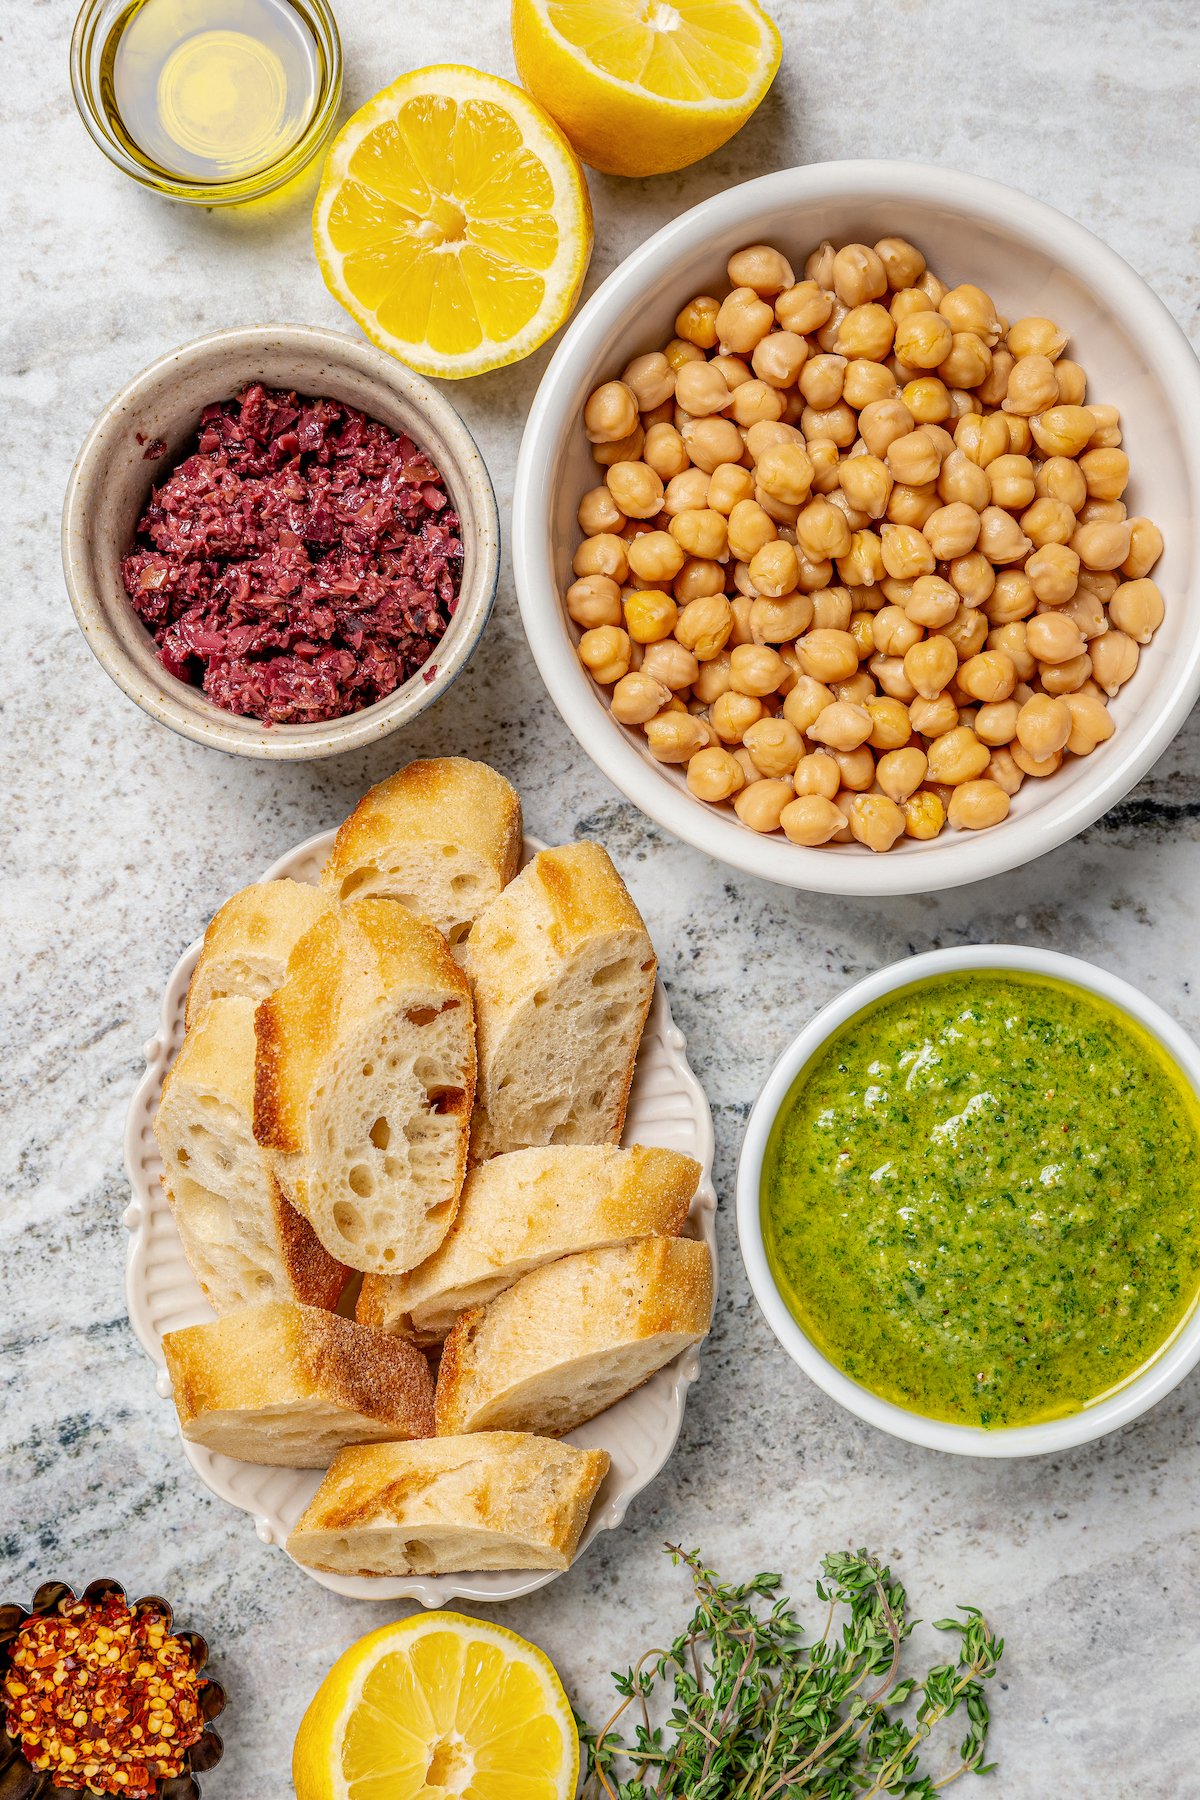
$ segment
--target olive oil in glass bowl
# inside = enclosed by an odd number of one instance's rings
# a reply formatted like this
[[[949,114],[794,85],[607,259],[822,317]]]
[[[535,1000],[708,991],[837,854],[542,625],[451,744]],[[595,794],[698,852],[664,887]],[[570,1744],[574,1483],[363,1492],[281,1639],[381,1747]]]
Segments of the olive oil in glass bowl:
[[[341,91],[341,46],[335,19],[325,0],[87,0],[76,21],[71,48],[71,76],[76,103],[90,135],[115,164],[139,182],[173,198],[208,206],[249,201],[285,184],[307,164],[333,133]]]

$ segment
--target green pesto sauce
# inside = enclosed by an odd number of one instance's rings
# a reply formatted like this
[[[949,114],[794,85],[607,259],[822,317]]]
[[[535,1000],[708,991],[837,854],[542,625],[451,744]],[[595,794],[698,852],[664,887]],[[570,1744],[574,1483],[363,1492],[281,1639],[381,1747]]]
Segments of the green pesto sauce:
[[[1126,1381],[1159,1352],[1195,1304],[1200,1283],[1200,1107],[1181,1071],[1133,1019],[1083,990],[1050,979],[982,970],[934,979],[887,997],[848,1022],[802,1071],[780,1111],[764,1159],[761,1205],[768,1259],[790,1311],[831,1361],[877,1395],[926,1416],[974,1426],[1010,1427],[1076,1412]]]

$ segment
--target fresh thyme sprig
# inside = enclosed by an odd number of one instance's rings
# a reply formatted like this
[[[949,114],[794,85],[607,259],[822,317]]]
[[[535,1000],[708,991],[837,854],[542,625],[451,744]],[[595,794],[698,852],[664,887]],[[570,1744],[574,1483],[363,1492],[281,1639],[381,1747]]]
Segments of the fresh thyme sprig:
[[[825,1556],[816,1592],[826,1611],[820,1637],[809,1642],[775,1574],[763,1573],[742,1584],[725,1583],[693,1553],[669,1545],[672,1561],[686,1563],[694,1583],[696,1610],[686,1630],[667,1648],[651,1649],[614,1681],[622,1703],[600,1732],[580,1724],[586,1760],[583,1800],[795,1800],[800,1795],[829,1800],[870,1800],[886,1794],[931,1799],[965,1772],[984,1774],[989,1714],[982,1687],[996,1669],[1004,1647],[975,1607],[960,1607],[962,1618],[937,1620],[936,1629],[959,1635],[956,1660],[930,1668],[921,1681],[900,1674],[901,1648],[912,1629],[904,1587],[866,1550]],[[939,1725],[961,1712],[968,1723],[954,1763],[936,1777],[920,1768],[921,1752]],[[619,1722],[633,1711],[632,1738],[614,1735]]]

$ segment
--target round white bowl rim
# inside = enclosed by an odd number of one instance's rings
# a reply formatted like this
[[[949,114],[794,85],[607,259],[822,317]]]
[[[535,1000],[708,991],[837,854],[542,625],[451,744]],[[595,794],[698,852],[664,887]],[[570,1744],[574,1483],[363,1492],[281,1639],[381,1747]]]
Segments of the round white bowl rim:
[[[887,966],[858,981],[821,1008],[778,1057],[750,1113],[739,1158],[736,1201],[739,1247],[754,1297],[780,1344],[825,1393],[867,1422],[919,1446],[964,1455],[1011,1458],[1060,1452],[1090,1441],[1135,1420],[1176,1387],[1200,1361],[1200,1306],[1195,1306],[1151,1364],[1119,1390],[1078,1413],[1025,1426],[992,1430],[931,1419],[893,1404],[851,1379],[818,1349],[788,1309],[770,1271],[762,1231],[760,1191],[762,1166],[770,1131],[797,1076],[835,1030],[880,999],[933,978],[965,970],[989,969],[1051,977],[1096,994],[1129,1015],[1159,1042],[1200,1097],[1200,1048],[1169,1014],[1133,985],[1090,961],[1030,946],[991,944],[937,949]]]
[[[65,581],[72,608],[90,649],[117,686],[144,711],[177,734],[229,753],[269,760],[310,760],[365,746],[412,721],[450,687],[469,662],[488,623],[497,593],[500,563],[500,517],[490,473],[472,433],[452,404],[431,382],[363,340],[326,327],[286,322],[225,327],[202,335],[165,352],[135,373],[101,410],[86,435],[73,462],[64,497],[60,534]],[[182,363],[198,360],[215,350],[247,355],[270,343],[335,358],[400,393],[428,417],[465,467],[474,466],[472,493],[454,497],[469,502],[477,515],[469,521],[477,537],[480,567],[474,593],[466,598],[463,632],[439,660],[434,678],[419,689],[412,687],[420,671],[382,701],[330,721],[262,727],[252,735],[234,735],[225,721],[232,716],[212,704],[197,717],[174,705],[169,689],[150,697],[133,674],[122,649],[111,641],[103,613],[88,585],[75,569],[75,544],[84,537],[82,510],[94,463],[107,431],[141,392]]]
[[[822,198],[845,203],[876,202],[889,195],[951,207],[1022,239],[1091,282],[1110,313],[1136,319],[1146,363],[1161,371],[1174,413],[1200,417],[1200,364],[1186,336],[1165,305],[1123,258],[1076,221],[1045,203],[992,179],[903,160],[866,159],[835,161],[776,171],[721,192],[683,213],[644,241],[601,284],[566,330],[534,396],[521,443],[513,495],[511,537],[515,582],[526,635],[547,690],[577,740],[619,790],[658,824],[695,848],[762,878],[809,891],[886,897],[948,888],[1006,872],[1052,850],[1090,825],[1134,786],[1162,754],[1200,697],[1200,632],[1176,662],[1156,713],[1105,744],[1095,784],[1060,807],[1048,807],[1021,821],[1022,830],[955,833],[909,857],[850,855],[796,846],[751,831],[657,775],[614,721],[594,719],[591,682],[562,633],[546,626],[558,600],[543,566],[543,498],[552,486],[563,399],[593,372],[592,329],[635,307],[647,273],[669,261],[702,230],[714,233],[775,206]],[[1192,515],[1200,519],[1200,439],[1188,468]],[[1194,554],[1189,584],[1200,587],[1200,545]]]

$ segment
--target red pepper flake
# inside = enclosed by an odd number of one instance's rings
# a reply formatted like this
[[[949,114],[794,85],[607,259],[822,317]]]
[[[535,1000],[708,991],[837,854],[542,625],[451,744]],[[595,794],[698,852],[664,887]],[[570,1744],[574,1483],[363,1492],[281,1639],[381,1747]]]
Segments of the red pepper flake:
[[[93,1601],[64,1599],[53,1613],[32,1615],[17,1632],[1,1687],[7,1733],[20,1740],[25,1758],[34,1771],[49,1771],[55,1786],[149,1800],[160,1780],[184,1773],[188,1750],[200,1740],[205,1728],[199,1701],[206,1679],[197,1673],[189,1646],[168,1634],[166,1618],[152,1610],[134,1610],[116,1593]]]
[[[386,697],[427,664],[457,607],[463,560],[460,521],[437,468],[413,441],[339,402],[252,385],[240,397],[204,408],[193,449],[155,487],[121,569],[133,610],[154,638],[162,665],[224,709],[272,724],[317,722],[353,713]]]

